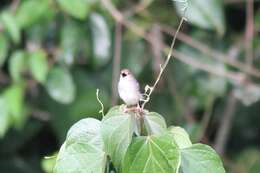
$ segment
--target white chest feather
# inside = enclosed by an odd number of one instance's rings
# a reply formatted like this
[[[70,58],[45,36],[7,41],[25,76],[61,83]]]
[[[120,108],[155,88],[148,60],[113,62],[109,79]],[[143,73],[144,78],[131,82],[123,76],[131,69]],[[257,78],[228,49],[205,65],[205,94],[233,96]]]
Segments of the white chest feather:
[[[127,77],[125,78],[120,78],[118,85],[118,90],[120,98],[128,105],[133,105],[137,104],[141,97],[141,95],[139,89],[139,85],[137,81],[133,78],[129,78]]]

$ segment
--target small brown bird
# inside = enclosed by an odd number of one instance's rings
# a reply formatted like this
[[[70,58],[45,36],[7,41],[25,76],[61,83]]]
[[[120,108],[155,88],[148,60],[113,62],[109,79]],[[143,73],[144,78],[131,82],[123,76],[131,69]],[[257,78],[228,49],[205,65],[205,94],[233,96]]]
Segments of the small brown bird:
[[[142,96],[140,92],[140,87],[138,82],[133,75],[128,69],[123,69],[122,71],[121,69],[120,78],[118,84],[118,90],[120,98],[125,102],[127,106],[139,105],[138,104],[138,103]]]

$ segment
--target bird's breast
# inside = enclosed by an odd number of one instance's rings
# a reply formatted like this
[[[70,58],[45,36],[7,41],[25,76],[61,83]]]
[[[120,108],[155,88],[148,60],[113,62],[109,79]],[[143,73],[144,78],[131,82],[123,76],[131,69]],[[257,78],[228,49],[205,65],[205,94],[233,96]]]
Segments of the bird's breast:
[[[137,104],[139,100],[141,95],[139,90],[139,86],[137,82],[137,86],[135,81],[129,81],[125,80],[123,81],[119,81],[118,88],[118,90],[120,98],[122,98],[126,104],[131,105]]]

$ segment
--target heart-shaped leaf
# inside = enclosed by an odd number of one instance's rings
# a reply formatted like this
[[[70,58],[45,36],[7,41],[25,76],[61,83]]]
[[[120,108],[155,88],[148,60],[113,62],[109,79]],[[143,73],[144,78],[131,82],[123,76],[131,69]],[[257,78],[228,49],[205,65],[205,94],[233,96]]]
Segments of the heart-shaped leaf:
[[[140,137],[134,138],[131,144],[128,149],[124,160],[123,167],[123,173],[157,173],[162,172],[173,173],[177,173],[179,169],[180,163],[180,154],[177,146],[172,139],[171,135],[166,134],[161,136],[154,136]]]
[[[119,169],[120,171],[122,162],[128,147],[131,142],[135,124],[135,119],[133,114],[124,113],[123,106],[119,106],[115,107],[110,110],[102,121],[101,130],[102,138],[104,142],[105,146],[105,150],[107,154],[111,157],[113,163],[117,169],[118,171]]]
[[[167,126],[165,121],[163,117],[159,114],[155,112],[150,112],[144,116],[144,121],[145,127],[147,131],[148,134],[150,135],[157,134],[161,134],[166,131]]]
[[[101,122],[95,119],[91,118],[87,118],[82,120],[81,120],[71,127],[68,133],[67,138],[65,142],[62,146],[57,157],[56,163],[54,169],[54,173],[70,173],[74,172],[95,173],[103,173],[105,169],[106,163],[106,155],[103,150],[103,146],[100,133],[100,126]]]
[[[202,144],[193,144],[192,147],[181,150],[181,169],[182,173],[207,173],[211,172],[218,173],[225,173],[225,168],[224,170],[223,165],[219,157],[215,151],[210,147],[206,145]]]

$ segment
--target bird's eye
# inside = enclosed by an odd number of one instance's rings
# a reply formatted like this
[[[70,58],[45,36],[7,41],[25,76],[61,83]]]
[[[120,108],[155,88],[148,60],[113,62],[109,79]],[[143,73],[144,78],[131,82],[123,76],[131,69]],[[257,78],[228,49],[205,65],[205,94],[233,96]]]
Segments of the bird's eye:
[[[122,73],[122,77],[126,77],[128,75],[126,73]]]

